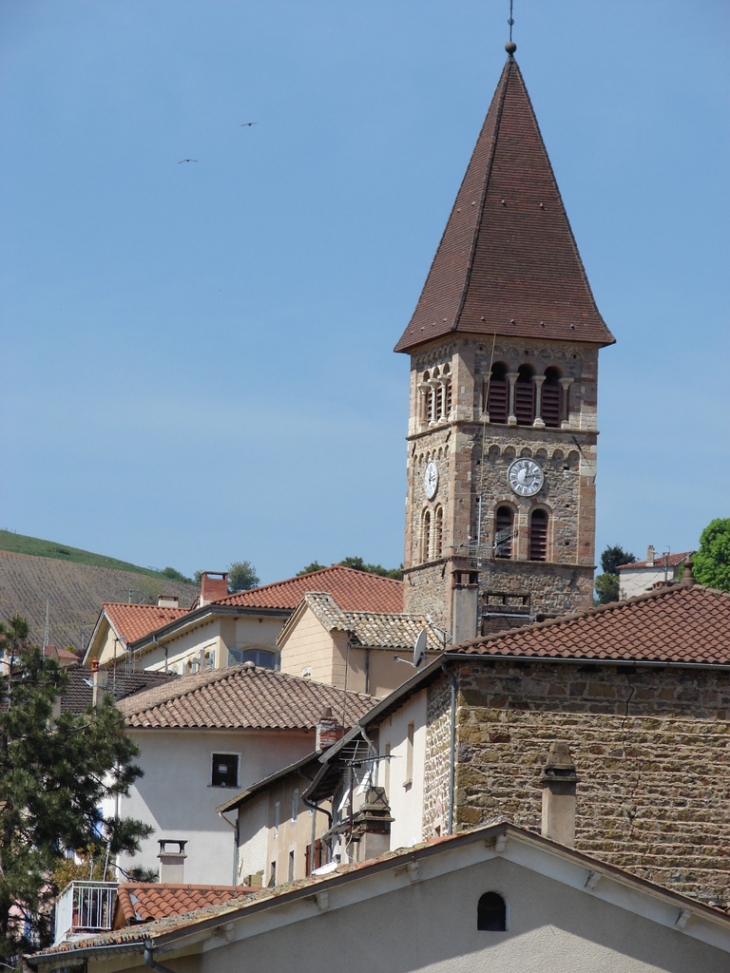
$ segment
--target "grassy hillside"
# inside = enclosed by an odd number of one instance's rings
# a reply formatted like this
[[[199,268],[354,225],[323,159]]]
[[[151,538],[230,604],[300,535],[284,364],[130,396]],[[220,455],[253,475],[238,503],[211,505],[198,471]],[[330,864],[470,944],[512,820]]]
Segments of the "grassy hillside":
[[[181,608],[191,605],[198,592],[198,587],[185,579],[177,572],[164,573],[70,547],[0,530],[0,620],[5,621],[17,613],[29,620],[33,642],[43,642],[47,604],[49,621],[49,642],[60,647],[71,646],[78,652],[86,645],[96,622],[103,602],[155,603],[159,594],[177,595]]]
[[[4,551],[62,560],[68,563],[84,564],[141,574],[160,579],[176,581],[182,583],[193,583],[174,569],[166,568],[163,572],[137,565],[54,542],[27,536],[0,529],[0,551]]]

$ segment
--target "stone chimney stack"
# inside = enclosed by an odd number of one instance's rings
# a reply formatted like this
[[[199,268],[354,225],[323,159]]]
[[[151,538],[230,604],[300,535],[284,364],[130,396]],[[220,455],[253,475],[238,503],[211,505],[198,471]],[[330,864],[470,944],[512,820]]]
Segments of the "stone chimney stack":
[[[202,607],[214,601],[216,601],[228,595],[228,572],[211,572],[207,571],[202,573],[201,580],[200,605]]]
[[[575,847],[576,790],[578,780],[574,763],[567,743],[555,741],[551,746],[541,780],[543,791],[541,832],[543,836],[569,847]]]
[[[682,578],[683,583],[688,587],[692,587],[696,582],[693,573],[693,563],[690,557],[685,563]]]
[[[455,567],[452,576],[452,608],[451,631],[454,645],[477,638],[477,627],[478,597],[479,591],[478,578],[478,572],[466,569],[462,570]]]
[[[360,841],[358,857],[358,861],[364,861],[379,857],[390,850],[390,838],[391,824],[394,819],[391,814],[384,787],[370,786],[368,790],[363,804],[352,820],[354,841]]]
[[[647,555],[646,559],[648,567],[654,567],[655,561],[655,549],[653,545],[649,545],[647,551]]]
[[[185,849],[188,840],[159,839],[159,848],[158,859],[160,863],[160,883],[184,884],[184,862],[186,858]]]

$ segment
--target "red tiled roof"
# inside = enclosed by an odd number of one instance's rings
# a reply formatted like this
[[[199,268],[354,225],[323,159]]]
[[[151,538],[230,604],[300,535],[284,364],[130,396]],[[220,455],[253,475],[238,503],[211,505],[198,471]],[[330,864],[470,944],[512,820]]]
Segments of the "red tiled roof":
[[[664,555],[655,554],[653,565],[650,565],[648,561],[637,561],[617,566],[617,570],[648,568],[653,567],[658,569],[664,567],[666,562],[667,567],[675,567],[679,565],[694,553],[692,550],[687,552]]]
[[[246,591],[238,592],[218,600],[214,604],[266,608],[276,608],[294,610],[308,592],[328,592],[343,611],[403,612],[403,582],[339,565],[330,567]]]
[[[405,352],[420,344],[455,332],[591,342],[605,345],[615,341],[596,307],[526,88],[515,59],[508,58],[415,311],[395,350]]]
[[[245,886],[180,885],[167,883],[121,883],[118,888],[118,893],[114,925],[115,929],[136,924],[182,915],[208,906],[221,905],[235,898],[240,898],[255,890]]]
[[[470,641],[448,650],[467,655],[554,658],[572,658],[644,662],[688,663],[711,665],[730,665],[730,594],[699,585],[689,585],[683,582],[665,587],[624,601],[607,604],[581,613],[558,618]]]
[[[245,663],[231,668],[212,670],[177,678],[172,683],[141,692],[118,703],[128,726],[138,728],[288,729],[309,731],[314,729],[328,706],[341,719],[346,694],[345,722],[350,727],[378,701],[370,696],[341,690],[324,684]]]
[[[103,603],[102,608],[118,633],[127,645],[189,613],[189,609],[182,608],[160,607],[153,605],[136,605],[124,603]]]

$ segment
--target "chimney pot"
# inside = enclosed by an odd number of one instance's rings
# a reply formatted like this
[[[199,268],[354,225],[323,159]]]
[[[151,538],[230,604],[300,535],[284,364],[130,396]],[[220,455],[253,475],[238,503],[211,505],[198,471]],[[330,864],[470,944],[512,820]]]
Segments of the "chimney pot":
[[[543,790],[542,813],[542,835],[569,847],[575,847],[576,790],[578,779],[575,766],[567,743],[556,741],[551,746],[541,780]]]

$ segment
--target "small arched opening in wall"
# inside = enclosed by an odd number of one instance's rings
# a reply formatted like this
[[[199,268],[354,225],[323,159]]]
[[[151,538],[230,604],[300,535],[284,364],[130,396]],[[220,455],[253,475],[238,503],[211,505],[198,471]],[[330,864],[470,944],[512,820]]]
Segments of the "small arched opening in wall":
[[[528,538],[528,556],[530,561],[548,561],[548,537],[550,516],[548,510],[543,507],[534,507],[530,514]]]
[[[519,425],[532,425],[535,419],[535,394],[534,371],[530,365],[524,364],[519,367],[514,389],[514,415]]]
[[[496,507],[494,522],[494,557],[500,559],[512,559],[515,546],[513,542],[515,523],[515,510],[510,504],[502,503]]]
[[[508,418],[509,396],[509,384],[507,378],[508,366],[502,362],[497,362],[492,367],[490,377],[486,384],[482,411],[488,413],[490,422],[497,423],[506,423]]]
[[[432,552],[432,558],[436,559],[441,557],[443,552],[443,508],[439,504],[435,509],[433,523],[433,541],[431,546]]]
[[[563,418],[562,395],[562,389],[560,383],[561,374],[557,368],[550,366],[545,371],[545,380],[542,386],[541,395],[541,416],[546,426],[556,428],[560,426]]]
[[[496,891],[488,891],[479,898],[477,909],[477,931],[507,931],[507,908],[505,899]]]
[[[419,559],[421,563],[425,563],[429,560],[430,548],[431,520],[431,511],[426,507],[422,512],[421,519],[420,554]]]

